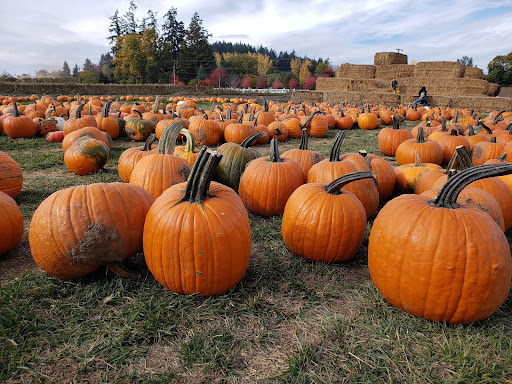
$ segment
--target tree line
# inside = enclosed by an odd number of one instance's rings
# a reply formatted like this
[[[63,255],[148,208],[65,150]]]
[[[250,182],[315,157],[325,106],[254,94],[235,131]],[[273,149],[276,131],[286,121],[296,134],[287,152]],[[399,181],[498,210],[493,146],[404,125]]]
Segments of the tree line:
[[[289,53],[285,51],[277,52],[262,46],[256,47],[243,43],[219,42],[209,43],[208,39],[211,35],[204,26],[198,12],[194,13],[188,27],[177,16],[177,9],[172,7],[164,14],[159,24],[157,12],[148,9],[142,19],[136,17],[137,5],[132,0],[127,12],[121,16],[118,10],[110,17],[109,34],[108,39],[111,51],[102,55],[98,64],[92,64],[88,58],[80,71],[76,75],[75,68],[71,76],[79,76],[82,82],[119,83],[133,84],[138,83],[160,83],[214,85],[239,87],[240,86],[264,87],[271,86],[288,86],[291,80],[294,86],[304,85],[309,77],[322,75],[334,76],[328,59],[301,57],[293,51]],[[65,62],[63,72],[69,72],[69,66]]]

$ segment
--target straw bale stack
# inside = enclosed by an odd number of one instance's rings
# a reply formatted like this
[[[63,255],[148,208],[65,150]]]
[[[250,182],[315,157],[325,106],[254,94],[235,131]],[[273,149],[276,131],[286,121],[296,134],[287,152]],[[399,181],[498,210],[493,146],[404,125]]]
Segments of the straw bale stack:
[[[470,67],[466,66],[464,74],[464,78],[475,79],[483,79],[483,73],[482,69],[475,67]]]
[[[323,94],[322,92],[312,91],[304,91],[300,90],[294,92],[291,97],[291,101],[295,103],[307,102],[312,103],[323,102]]]
[[[414,67],[414,77],[440,78],[460,78],[464,76],[465,69],[464,65],[458,62],[438,61],[440,62],[421,62],[417,63]]]
[[[336,70],[335,74],[336,78],[341,78],[364,79],[370,79],[375,78],[375,74],[376,68],[374,65],[365,65],[345,64],[341,64]]]
[[[512,111],[512,99],[508,98],[493,97],[481,96],[457,96],[452,98],[452,104],[454,108],[460,108],[473,109],[477,111],[482,111],[501,110]]]
[[[379,52],[375,54],[374,59],[374,65],[377,66],[381,65],[402,64],[406,64],[408,63],[408,59],[407,55],[394,52]]]
[[[396,105],[400,104],[400,95],[398,94],[378,92],[363,92],[361,97],[362,101],[367,103],[374,104],[383,104]]]
[[[323,96],[324,101],[330,103],[334,104],[339,103],[358,103],[362,101],[362,97],[363,93],[359,92],[341,92],[324,92],[324,98]]]
[[[414,66],[405,64],[394,64],[392,65],[382,65],[376,66],[376,70],[375,77],[376,79],[387,80],[392,81],[390,80],[395,79],[414,76]]]

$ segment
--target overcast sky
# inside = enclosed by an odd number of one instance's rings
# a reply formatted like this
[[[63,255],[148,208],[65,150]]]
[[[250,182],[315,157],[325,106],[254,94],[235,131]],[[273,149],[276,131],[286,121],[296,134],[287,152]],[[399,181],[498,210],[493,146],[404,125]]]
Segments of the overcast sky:
[[[313,58],[328,58],[332,64],[338,65],[343,63],[372,64],[375,52],[390,51],[401,48],[410,61],[455,61],[465,55],[473,58],[474,64],[486,71],[488,62],[498,55],[504,55],[512,51],[512,0],[409,1],[401,0],[328,0],[258,0],[246,1],[218,0],[174,1],[136,0],[139,20],[150,9],[157,13],[159,20],[172,5],[178,10],[178,17],[187,27],[194,12],[198,12],[206,29],[212,34],[210,41],[222,40],[248,43],[255,46],[263,45],[276,51],[295,51],[298,55]],[[108,52],[109,19],[117,8],[122,16],[128,8],[130,0],[74,1],[49,0],[43,3],[28,0],[21,7],[4,4],[0,26],[0,72],[7,72],[14,75],[29,74],[33,76],[36,70],[60,70],[65,59],[72,69],[76,62],[80,68],[88,57],[96,64],[101,54]]]

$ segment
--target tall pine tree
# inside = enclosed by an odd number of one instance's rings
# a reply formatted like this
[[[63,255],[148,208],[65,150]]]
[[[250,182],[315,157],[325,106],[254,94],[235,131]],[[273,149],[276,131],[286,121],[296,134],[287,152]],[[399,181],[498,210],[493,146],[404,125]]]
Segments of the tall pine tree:
[[[78,78],[79,76],[79,68],[77,64],[75,64],[75,65],[72,72],[72,77],[74,78]]]
[[[71,74],[69,66],[67,62],[68,61],[64,61],[62,70],[64,77],[71,77]]]
[[[203,65],[204,69],[209,72],[214,68],[216,63],[211,47],[208,42],[208,37],[211,36],[208,32],[202,25],[202,21],[196,11],[191,20],[189,27],[185,33],[185,37],[181,46],[178,58],[180,80],[181,79],[186,82],[195,77],[201,65]]]

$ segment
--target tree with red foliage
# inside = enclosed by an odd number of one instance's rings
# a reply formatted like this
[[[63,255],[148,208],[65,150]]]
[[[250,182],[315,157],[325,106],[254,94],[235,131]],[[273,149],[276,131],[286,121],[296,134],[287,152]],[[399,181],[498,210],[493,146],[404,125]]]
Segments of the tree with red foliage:
[[[299,88],[299,84],[300,86],[298,79],[294,78],[293,78],[291,79],[290,79],[288,87],[290,88],[288,89],[294,89]]]
[[[323,70],[319,77],[334,77],[334,72],[331,68],[327,68]]]
[[[277,79],[273,82],[272,87],[274,89],[278,89],[282,88],[282,83],[280,79]]]
[[[177,84],[180,80],[178,74],[174,72],[173,72],[170,77],[170,84],[177,85]]]
[[[251,79],[247,76],[242,80],[241,84],[241,88],[246,89],[247,89],[251,87]]]
[[[309,76],[306,80],[303,86],[303,89],[307,89],[310,90],[314,89],[316,84],[316,80],[314,76]]]
[[[215,85],[209,78],[208,79],[202,80],[197,83],[198,86],[209,87],[214,87]]]
[[[215,87],[224,86],[226,82],[226,72],[223,68],[219,67],[218,67],[213,70],[212,71],[209,77],[209,79]]]
[[[256,82],[256,88],[259,89],[266,88],[267,86],[267,80],[266,76],[259,76]]]

